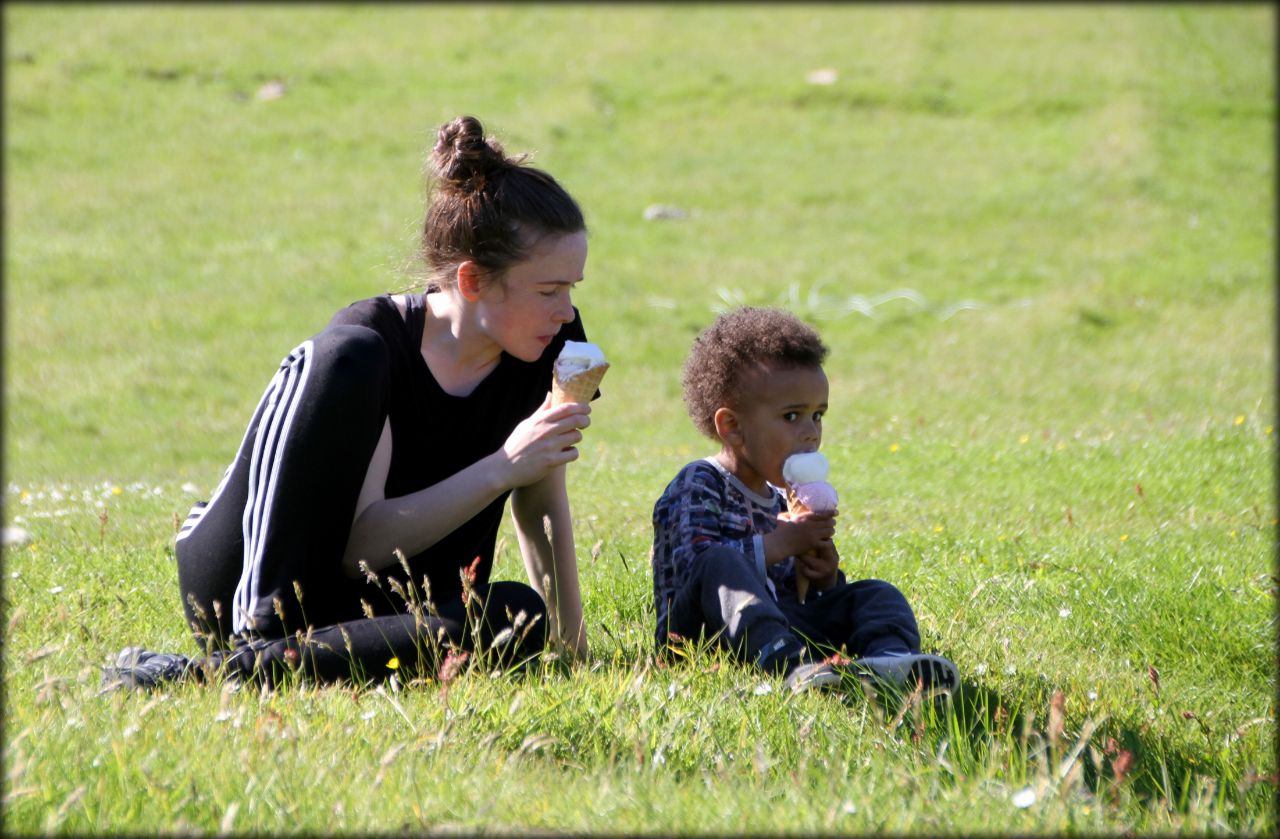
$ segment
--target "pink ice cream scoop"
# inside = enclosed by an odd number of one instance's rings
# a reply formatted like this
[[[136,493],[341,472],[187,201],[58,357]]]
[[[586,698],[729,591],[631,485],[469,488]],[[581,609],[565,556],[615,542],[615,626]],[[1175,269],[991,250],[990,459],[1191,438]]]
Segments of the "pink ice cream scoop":
[[[791,488],[800,504],[814,512],[828,512],[835,511],[838,506],[838,497],[835,488],[829,483],[825,481],[812,481],[792,485]]]

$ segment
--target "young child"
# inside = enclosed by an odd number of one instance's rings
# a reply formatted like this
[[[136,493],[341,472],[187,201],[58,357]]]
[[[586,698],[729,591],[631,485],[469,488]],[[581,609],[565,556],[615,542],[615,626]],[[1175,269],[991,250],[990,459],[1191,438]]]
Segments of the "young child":
[[[828,350],[813,329],[781,310],[745,307],[721,316],[696,338],[684,368],[684,399],[697,429],[720,444],[719,454],[689,463],[671,481],[654,507],[652,559],[659,653],[665,650],[673,636],[692,639],[704,634],[766,672],[783,674],[791,691],[840,682],[840,671],[822,658],[842,648],[852,657],[851,672],[893,686],[955,687],[958,673],[950,660],[920,653],[917,623],[903,593],[887,582],[870,579],[848,582],[838,567],[839,556],[834,543],[835,513],[789,513],[782,494],[784,461],[792,454],[817,451],[821,443],[823,418],[828,406],[828,381],[821,367]],[[805,603],[797,599],[796,574],[803,574],[811,581]]]

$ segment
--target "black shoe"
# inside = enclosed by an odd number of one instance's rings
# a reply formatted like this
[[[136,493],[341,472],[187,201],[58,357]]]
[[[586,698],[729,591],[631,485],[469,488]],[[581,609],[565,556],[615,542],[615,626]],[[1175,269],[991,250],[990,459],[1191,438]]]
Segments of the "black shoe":
[[[127,647],[119,653],[113,666],[104,666],[102,684],[104,689],[123,687],[138,689],[153,689],[168,683],[185,679],[199,670],[190,658],[179,654],[159,653],[146,650],[140,647]]]

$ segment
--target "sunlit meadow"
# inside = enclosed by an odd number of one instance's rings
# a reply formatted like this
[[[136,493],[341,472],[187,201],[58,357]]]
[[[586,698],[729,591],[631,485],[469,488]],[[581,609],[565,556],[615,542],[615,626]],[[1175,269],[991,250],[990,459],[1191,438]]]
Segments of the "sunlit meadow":
[[[7,834],[521,832],[634,833],[1274,833],[1277,780],[1275,741],[1274,12],[1270,5],[542,5],[218,6],[5,4],[3,818]],[[569,669],[551,659],[517,677],[470,660],[457,674],[373,686],[285,687],[272,693],[187,685],[151,694],[99,693],[99,667],[125,644],[196,653],[179,611],[172,545],[178,521],[214,488],[278,359],[348,302],[409,284],[423,195],[420,169],[435,126],[460,113],[475,113],[514,150],[528,150],[582,201],[591,231],[589,271],[575,302],[613,364],[570,479],[592,655]],[[831,347],[832,406],[824,443],[843,502],[838,538],[846,574],[893,580],[915,605],[927,646],[958,663],[963,688],[936,701],[847,693],[795,695],[703,648],[670,666],[653,659],[649,554],[651,505],[680,465],[712,451],[683,415],[678,370],[695,332],[737,303],[784,305],[816,325]],[[497,575],[523,575],[508,532]]]

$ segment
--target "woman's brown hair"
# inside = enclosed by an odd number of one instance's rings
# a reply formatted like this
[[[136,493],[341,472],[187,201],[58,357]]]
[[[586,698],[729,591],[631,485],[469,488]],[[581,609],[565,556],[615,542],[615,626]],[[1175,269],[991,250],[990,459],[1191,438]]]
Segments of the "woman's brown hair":
[[[509,158],[497,140],[486,137],[481,123],[473,116],[460,116],[440,127],[430,161],[432,180],[421,240],[421,255],[430,273],[429,284],[439,289],[453,282],[458,264],[469,260],[480,266],[488,281],[501,283],[507,268],[527,258],[531,250],[545,237],[583,232],[586,224],[578,204],[549,173],[525,164],[527,154]]]

